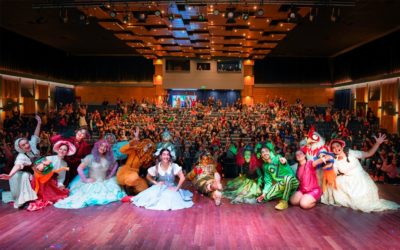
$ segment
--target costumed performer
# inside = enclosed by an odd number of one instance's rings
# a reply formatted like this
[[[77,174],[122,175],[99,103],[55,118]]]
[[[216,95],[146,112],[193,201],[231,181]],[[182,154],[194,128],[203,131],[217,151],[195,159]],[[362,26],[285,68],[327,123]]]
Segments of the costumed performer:
[[[198,163],[192,170],[192,171],[187,174],[188,179],[191,180],[196,189],[203,194],[210,196],[214,201],[217,206],[221,205],[222,191],[221,177],[217,171],[216,166],[211,155],[208,151],[203,151],[200,155]]]
[[[71,142],[76,148],[76,153],[73,155],[64,157],[66,162],[67,162],[69,169],[67,176],[66,184],[70,183],[73,179],[78,174],[77,169],[81,162],[81,160],[91,152],[91,146],[85,141],[89,136],[89,132],[85,128],[81,128],[76,131],[75,136],[70,136],[56,135],[50,138],[51,144],[55,144],[57,141],[62,140]]]
[[[169,149],[161,149],[159,163],[148,169],[148,173],[146,177],[149,182],[153,184],[152,186],[137,195],[131,199],[132,203],[139,207],[143,207],[147,209],[158,210],[175,210],[192,207],[193,205],[192,198],[193,194],[189,190],[180,189],[185,179],[181,167],[175,163],[172,162],[172,158]],[[179,181],[177,185],[175,183],[175,177],[179,176]]]
[[[327,154],[325,154],[316,160],[315,161],[307,160],[306,156],[304,152],[299,149],[296,153],[296,159],[298,162],[298,166],[296,174],[297,178],[299,182],[299,186],[298,190],[290,198],[290,203],[295,206],[299,206],[304,209],[309,209],[314,207],[322,195],[322,191],[320,186],[319,186],[316,172],[316,168],[318,165],[333,159],[333,157]]]
[[[77,170],[80,175],[75,178],[79,181],[73,181],[70,186],[70,196],[57,202],[54,206],[58,208],[70,209],[74,209],[97,205],[104,205],[113,202],[118,201],[125,196],[125,193],[119,185],[118,185],[114,176],[118,165],[113,156],[111,146],[104,140],[98,140],[95,144],[90,155],[87,155],[82,161]],[[87,166],[89,169],[88,176],[84,175],[84,170]]]
[[[279,155],[275,155],[274,148],[273,144],[271,142],[261,143],[261,147],[257,147],[263,161],[263,181],[264,187],[261,194],[257,199],[258,202],[268,201],[273,199],[280,198],[279,203],[275,207],[275,209],[280,210],[284,210],[288,208],[288,201],[290,197],[296,190],[299,185],[299,183],[295,176],[295,174],[291,167],[288,164],[285,158]]]
[[[238,154],[237,158],[239,170],[240,173],[238,177],[228,182],[223,192],[223,196],[229,199],[231,199],[231,203],[248,203],[253,204],[257,203],[257,199],[261,194],[261,189],[260,184],[262,184],[257,181],[262,179],[262,172],[259,165],[256,157],[251,146],[247,144],[242,151],[240,155]]]
[[[139,129],[137,126],[134,134],[134,138],[126,145],[120,149],[121,153],[128,155],[128,157],[124,165],[120,167],[118,171],[116,176],[118,184],[124,187],[126,191],[129,195],[136,195],[149,187],[145,179],[138,175],[141,168],[147,167],[152,162],[153,158],[153,153],[155,149],[155,144],[149,139],[144,139],[139,142]]]
[[[9,174],[1,174],[0,179],[9,180],[10,189],[12,198],[14,203],[14,208],[18,208],[22,207],[25,203],[36,200],[37,196],[36,192],[32,189],[30,181],[32,177],[32,166],[35,161],[40,157],[40,152],[36,145],[39,143],[39,138],[41,122],[41,118],[36,114],[35,119],[37,120],[37,124],[34,133],[29,141],[27,138],[19,138],[15,140],[14,146],[18,154],[15,160],[14,165]]]
[[[381,134],[377,137],[374,136],[376,142],[368,152],[353,150],[345,148],[346,144],[343,140],[335,139],[330,142],[330,150],[336,155],[336,159],[334,163],[334,169],[337,174],[336,181],[337,189],[327,186],[327,191],[322,194],[321,202],[325,204],[347,207],[364,212],[373,212],[399,209],[400,205],[396,203],[379,198],[378,189],[376,185],[367,172],[364,171],[358,159],[363,159],[373,156],[381,144],[386,141],[386,136]]]

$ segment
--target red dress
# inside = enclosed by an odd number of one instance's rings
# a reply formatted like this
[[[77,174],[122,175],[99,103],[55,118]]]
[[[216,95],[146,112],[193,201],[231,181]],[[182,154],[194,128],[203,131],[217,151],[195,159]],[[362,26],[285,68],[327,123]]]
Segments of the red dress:
[[[69,190],[67,189],[62,189],[57,186],[57,181],[54,175],[52,178],[51,178],[46,182],[45,183],[37,182],[36,178],[38,177],[34,176],[31,182],[32,188],[36,191],[37,189],[37,193],[38,199],[33,202],[31,202],[27,209],[27,210],[31,211],[35,211],[43,208],[49,205],[53,204],[59,200],[66,198],[69,194]]]

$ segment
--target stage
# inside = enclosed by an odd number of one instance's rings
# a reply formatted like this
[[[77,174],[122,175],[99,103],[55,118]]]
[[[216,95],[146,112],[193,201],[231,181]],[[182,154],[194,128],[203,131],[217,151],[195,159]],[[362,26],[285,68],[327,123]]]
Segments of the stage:
[[[195,204],[193,208],[176,211],[154,211],[138,208],[128,203],[114,203],[104,206],[90,207],[77,210],[66,210],[49,207],[41,211],[33,212],[15,209],[9,204],[0,204],[0,249],[261,249],[272,248],[357,249],[394,249],[399,247],[400,239],[400,210],[377,213],[363,213],[346,208],[336,207],[319,204],[313,210],[305,211],[295,206],[281,212],[274,210],[275,200],[266,204],[246,205],[232,205],[225,198],[221,207],[216,207],[210,199],[195,193],[194,200]],[[380,197],[400,202],[400,186],[379,184]]]

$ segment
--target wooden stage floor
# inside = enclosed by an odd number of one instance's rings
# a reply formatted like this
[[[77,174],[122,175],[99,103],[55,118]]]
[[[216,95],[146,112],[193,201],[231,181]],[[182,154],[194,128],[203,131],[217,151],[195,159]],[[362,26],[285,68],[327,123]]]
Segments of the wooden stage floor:
[[[211,200],[198,194],[194,194],[195,207],[177,211],[152,211],[138,208],[131,204],[117,202],[104,206],[92,207],[76,210],[65,210],[49,207],[42,211],[32,212],[14,209],[8,204],[0,204],[0,249],[262,249],[273,248],[286,249],[290,248],[339,249],[400,249],[400,211],[393,211],[377,213],[362,213],[349,209],[318,204],[316,208],[306,211],[296,207],[290,207],[285,211],[281,212],[274,210],[275,200],[266,204],[248,205],[232,205],[225,199],[220,207],[216,207]],[[379,185],[381,197],[400,202],[400,186]]]

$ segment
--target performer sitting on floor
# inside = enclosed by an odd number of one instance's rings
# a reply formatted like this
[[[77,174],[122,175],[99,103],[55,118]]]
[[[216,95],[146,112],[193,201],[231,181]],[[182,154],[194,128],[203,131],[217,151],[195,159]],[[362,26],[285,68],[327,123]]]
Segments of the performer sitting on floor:
[[[376,185],[367,172],[364,171],[358,159],[367,158],[373,156],[381,144],[386,141],[386,136],[380,134],[379,137],[374,137],[376,141],[372,148],[368,152],[352,150],[347,151],[346,145],[344,141],[337,139],[332,140],[329,145],[330,149],[337,157],[334,163],[334,168],[337,174],[336,181],[337,189],[327,186],[327,191],[322,194],[321,202],[325,204],[342,206],[365,212],[373,212],[399,209],[400,205],[396,203],[379,198],[378,189]]]
[[[121,153],[128,155],[128,157],[125,164],[118,169],[117,176],[117,180],[118,184],[124,187],[126,192],[130,195],[135,195],[139,193],[148,188],[147,182],[139,175],[140,168],[144,167],[148,167],[149,164],[151,164],[155,148],[155,144],[149,139],[144,139],[139,142],[139,128],[137,127],[134,133],[134,138],[126,145],[125,145],[120,149]]]
[[[333,160],[333,157],[327,154],[325,154],[316,160],[315,161],[307,160],[306,155],[303,151],[300,150],[296,152],[296,159],[298,162],[298,166],[296,175],[299,181],[299,188],[290,198],[290,202],[292,205],[299,206],[304,209],[309,209],[314,207],[320,198],[322,194],[322,190],[318,183],[318,180],[316,172],[316,167],[320,164],[324,162],[328,162],[329,160]]]
[[[32,167],[34,161],[40,157],[40,152],[37,148],[37,144],[39,143],[39,138],[41,122],[41,118],[36,114],[37,125],[33,134],[30,141],[26,138],[20,138],[15,141],[14,145],[15,149],[18,153],[14,163],[14,167],[12,169],[9,174],[1,174],[0,179],[9,180],[9,183],[12,197],[14,204],[14,208],[18,208],[22,207],[25,203],[36,200],[37,196],[36,192],[32,189],[30,181],[31,177]]]
[[[206,195],[211,196],[217,206],[221,204],[222,190],[221,178],[216,168],[216,164],[213,162],[211,154],[207,150],[201,153],[199,158],[199,162],[187,176],[190,181],[191,179],[193,183],[197,190]]]
[[[257,202],[267,201],[278,198],[282,198],[279,202],[274,208],[278,210],[283,210],[288,208],[288,202],[289,198],[294,192],[297,188],[299,184],[298,180],[296,179],[295,174],[291,168],[287,163],[286,159],[279,155],[275,155],[274,148],[271,142],[266,142],[268,143],[263,143],[261,147],[258,147],[260,151],[262,160],[264,161],[263,168],[263,179],[264,187],[262,191],[262,195],[257,198]]]
[[[77,174],[78,174],[77,169],[81,162],[81,160],[91,152],[91,146],[87,143],[85,139],[89,136],[89,132],[86,129],[82,128],[77,130],[75,136],[68,136],[64,137],[63,135],[55,135],[50,139],[52,144],[55,144],[57,141],[62,140],[71,142],[75,146],[76,150],[75,154],[70,156],[66,156],[65,159],[70,169],[67,175],[66,184],[70,183]]]
[[[136,206],[154,210],[175,210],[192,207],[193,205],[192,198],[193,194],[189,191],[180,188],[185,180],[181,167],[175,163],[172,162],[172,158],[169,149],[163,149],[160,153],[159,163],[148,169],[147,180],[154,185],[130,199]],[[175,183],[175,176],[179,176],[179,181],[177,185]]]
[[[92,150],[92,153],[84,158],[78,168],[79,175],[74,179],[70,185],[70,196],[62,200],[58,201],[54,206],[58,208],[73,209],[82,208],[87,206],[100,205],[104,205],[113,202],[118,201],[125,196],[125,193],[119,185],[118,185],[114,176],[117,168],[117,164],[112,153],[111,147],[105,140],[101,140],[96,142]],[[87,166],[89,170],[88,178],[84,173],[84,170]]]
[[[223,194],[225,198],[231,199],[231,203],[248,203],[252,204],[257,203],[257,199],[261,194],[260,182],[259,184],[257,179],[261,179],[262,175],[261,169],[257,165],[257,160],[252,148],[250,145],[246,145],[243,150],[241,154],[237,158],[239,161],[240,175],[236,178],[228,182],[224,190]]]

